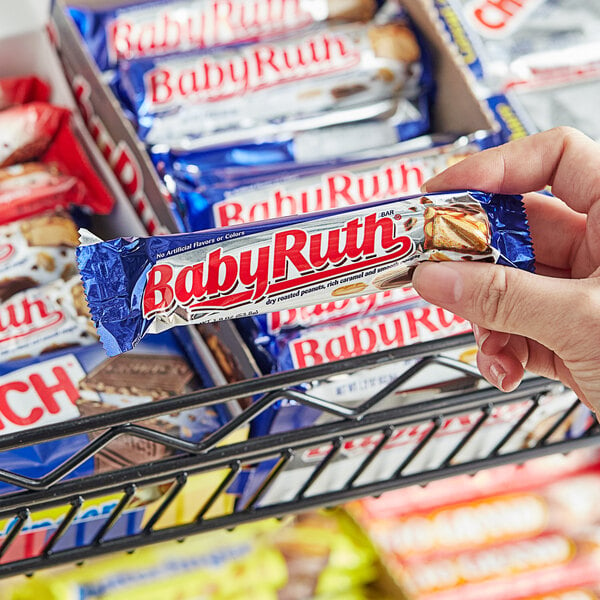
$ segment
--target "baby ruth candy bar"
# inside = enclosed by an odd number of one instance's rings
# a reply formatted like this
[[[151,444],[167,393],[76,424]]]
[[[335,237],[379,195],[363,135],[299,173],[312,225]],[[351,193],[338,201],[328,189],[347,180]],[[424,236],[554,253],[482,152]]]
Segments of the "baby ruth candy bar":
[[[121,238],[105,242],[83,230],[77,258],[90,311],[101,340],[110,356],[132,349],[146,333],[155,333],[174,326],[215,321],[305,306],[402,287],[410,283],[414,267],[421,261],[482,260],[532,270],[534,259],[530,236],[521,197],[469,191],[414,196],[242,225],[183,234],[141,238]]]
[[[116,67],[119,61],[179,53],[194,49],[209,49],[225,46],[233,46],[305,28],[322,21],[368,21],[373,15],[377,7],[375,0],[155,0],[151,3],[137,2],[114,8],[96,10],[84,8],[70,8],[71,13],[100,68],[104,70]]]

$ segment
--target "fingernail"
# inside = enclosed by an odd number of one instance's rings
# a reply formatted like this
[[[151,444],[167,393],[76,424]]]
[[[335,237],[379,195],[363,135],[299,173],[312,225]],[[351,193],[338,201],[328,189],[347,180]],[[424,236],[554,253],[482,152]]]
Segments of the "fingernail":
[[[505,391],[503,387],[503,382],[506,376],[506,372],[501,365],[497,363],[493,363],[490,367],[490,374],[492,381],[491,383],[496,386],[499,390]]]
[[[456,303],[461,299],[464,287],[462,277],[451,265],[440,263],[427,262],[418,266],[413,277],[413,285],[419,294],[431,303],[443,306],[448,306]]]
[[[428,183],[427,181],[421,185],[420,190],[422,192],[426,193],[428,191],[427,188]]]
[[[487,340],[490,335],[490,331],[482,331],[480,327],[476,324],[472,324],[473,333],[474,333],[477,344],[480,349],[485,341]]]

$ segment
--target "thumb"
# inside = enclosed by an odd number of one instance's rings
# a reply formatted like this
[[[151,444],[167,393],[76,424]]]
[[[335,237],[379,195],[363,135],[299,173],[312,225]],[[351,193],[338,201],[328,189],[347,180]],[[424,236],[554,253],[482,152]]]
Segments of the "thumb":
[[[581,335],[581,329],[576,326],[576,321],[585,321],[585,314],[578,318],[575,313],[579,307],[589,306],[584,294],[592,292],[584,280],[571,280],[546,277],[513,268],[486,263],[439,263],[429,262],[418,265],[413,277],[413,286],[425,300],[454,312],[460,316],[488,329],[520,335],[533,339],[560,354],[560,349],[572,345],[575,330]]]

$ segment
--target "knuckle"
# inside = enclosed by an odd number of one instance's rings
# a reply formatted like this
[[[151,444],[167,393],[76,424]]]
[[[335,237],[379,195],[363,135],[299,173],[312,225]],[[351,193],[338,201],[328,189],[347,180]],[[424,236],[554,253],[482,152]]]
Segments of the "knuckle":
[[[561,126],[554,127],[551,131],[561,138],[565,139],[575,135],[579,136],[581,133],[580,131],[573,127],[565,125],[559,125]]]
[[[556,138],[559,144],[566,148],[573,145],[577,145],[588,136],[571,126],[561,125],[552,129],[551,132]]]
[[[507,269],[497,266],[489,270],[485,277],[482,279],[477,300],[481,311],[490,327],[494,329],[502,329],[502,325],[506,324],[510,319],[513,311],[512,307],[514,303],[510,301],[509,285],[509,281]]]

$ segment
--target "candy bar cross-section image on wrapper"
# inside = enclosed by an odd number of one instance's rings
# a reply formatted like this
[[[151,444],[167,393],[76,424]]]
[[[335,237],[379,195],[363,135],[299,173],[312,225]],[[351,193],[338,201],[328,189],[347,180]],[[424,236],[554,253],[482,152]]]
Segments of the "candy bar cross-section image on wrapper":
[[[78,236],[76,224],[67,213],[52,213],[22,220],[0,227],[0,303],[4,302],[13,295],[24,290],[54,281],[60,278],[66,280],[77,274],[75,250],[78,244]],[[0,191],[2,186],[0,179]]]
[[[521,197],[474,192],[450,192],[376,202],[365,205],[193,233],[141,238],[119,238],[105,243],[85,230],[81,231],[82,243],[77,250],[77,258],[90,311],[100,338],[110,356],[132,349],[146,333],[155,333],[174,326],[215,321],[317,304],[337,299],[368,294],[409,285],[415,265],[426,260],[483,260],[533,270],[533,250]]]
[[[0,361],[7,361],[25,357],[31,357],[65,348],[90,345],[97,342],[97,336],[90,318],[79,277],[76,275],[67,281],[60,279],[38,287],[33,287],[13,295],[0,304]]]

